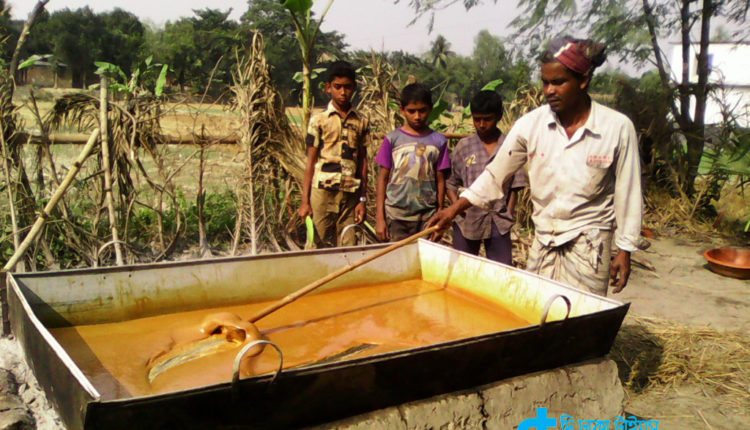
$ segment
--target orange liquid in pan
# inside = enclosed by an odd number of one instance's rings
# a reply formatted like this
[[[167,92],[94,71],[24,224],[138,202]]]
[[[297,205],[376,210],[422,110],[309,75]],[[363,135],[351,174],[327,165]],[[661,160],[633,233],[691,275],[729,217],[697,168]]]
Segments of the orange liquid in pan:
[[[507,310],[419,279],[402,282],[336,290],[301,298],[255,323],[265,337],[278,345],[284,353],[284,368],[298,367],[315,363],[348,351],[358,351],[341,358],[349,359],[438,343],[530,325]],[[205,316],[219,312],[231,312],[245,319],[272,302],[266,302],[162,315],[123,322],[52,329],[52,333],[105,399],[122,398],[161,393],[231,381],[233,360],[240,348],[223,351],[171,368],[157,377],[151,384],[148,380],[148,360],[160,351],[169,350],[174,344],[200,338],[199,326]],[[244,360],[241,375],[245,377],[273,372],[278,366],[278,355],[275,349],[267,346],[261,355]]]

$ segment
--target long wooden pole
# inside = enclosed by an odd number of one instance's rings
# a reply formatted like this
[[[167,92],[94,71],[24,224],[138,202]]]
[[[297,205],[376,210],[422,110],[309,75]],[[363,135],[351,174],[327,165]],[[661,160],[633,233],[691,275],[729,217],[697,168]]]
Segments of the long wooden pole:
[[[124,264],[122,254],[121,246],[119,238],[113,197],[110,153],[108,129],[108,78],[103,75],[100,81],[100,127],[101,133],[102,163],[104,178],[106,202],[108,210],[110,228],[115,251],[116,263],[120,267]]]
[[[242,138],[234,134],[221,136],[215,135],[205,135],[201,136],[187,135],[176,136],[174,135],[161,135],[160,140],[161,144],[174,145],[194,145],[199,141],[216,145],[236,145],[242,143]],[[85,143],[88,138],[88,134],[74,133],[50,133],[48,141],[56,145],[81,144]],[[38,144],[44,142],[44,136],[36,134],[30,135],[19,133],[21,139],[29,139],[29,143],[34,144]],[[457,140],[472,135],[465,133],[449,133],[442,133],[448,140]]]
[[[363,265],[423,237],[427,236],[434,232],[438,231],[438,226],[433,226],[393,244],[369,256],[337,270],[318,280],[311,283],[295,292],[290,294],[252,316],[249,320],[250,323],[254,323],[262,318],[288,304],[309,293],[321,286],[353,270],[358,267]]]
[[[80,170],[83,163],[90,154],[96,144],[100,129],[96,128],[91,134],[88,141],[79,155],[77,159],[73,163],[65,178],[40,214],[29,232],[23,241],[2,269],[4,271],[11,271],[40,232],[45,222],[50,216],[50,214],[57,204]]]

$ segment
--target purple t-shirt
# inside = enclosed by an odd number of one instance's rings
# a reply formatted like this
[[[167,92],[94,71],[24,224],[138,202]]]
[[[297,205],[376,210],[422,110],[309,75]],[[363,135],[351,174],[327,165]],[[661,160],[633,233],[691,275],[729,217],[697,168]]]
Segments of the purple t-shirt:
[[[389,218],[409,221],[417,219],[435,211],[437,207],[437,195],[436,172],[440,170],[447,170],[451,167],[448,147],[446,138],[440,133],[433,131],[424,135],[416,135],[410,134],[400,129],[396,129],[385,137],[375,160],[382,167],[391,170],[386,191],[386,214]]]

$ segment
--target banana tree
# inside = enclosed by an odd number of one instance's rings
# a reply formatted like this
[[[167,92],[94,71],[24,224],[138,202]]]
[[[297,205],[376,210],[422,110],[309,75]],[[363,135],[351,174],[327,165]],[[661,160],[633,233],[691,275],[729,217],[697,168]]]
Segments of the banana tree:
[[[295,26],[295,31],[301,54],[303,64],[302,73],[303,92],[302,97],[302,110],[303,114],[302,123],[303,130],[306,130],[308,124],[311,116],[313,105],[312,87],[313,59],[312,57],[317,37],[319,33],[321,23],[332,5],[334,0],[329,0],[325,8],[320,17],[317,21],[312,18],[312,12],[313,0],[281,0],[282,5],[289,11]]]

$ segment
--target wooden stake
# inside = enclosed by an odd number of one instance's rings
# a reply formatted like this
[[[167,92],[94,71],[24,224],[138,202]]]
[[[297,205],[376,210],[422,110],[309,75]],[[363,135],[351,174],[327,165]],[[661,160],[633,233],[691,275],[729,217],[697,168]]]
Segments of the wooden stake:
[[[116,259],[116,264],[121,267],[124,264],[122,255],[121,244],[118,233],[116,217],[113,198],[112,180],[109,145],[108,126],[108,118],[107,114],[108,108],[108,78],[102,74],[100,82],[100,117],[102,156],[102,165],[104,176],[106,202],[108,210],[110,228],[112,237],[112,242],[114,246]]]
[[[50,217],[50,213],[54,208],[72,182],[74,178],[80,170],[83,163],[90,154],[94,147],[99,135],[99,129],[97,128],[92,132],[88,141],[79,155],[76,161],[72,164],[71,168],[63,181],[40,214],[29,232],[23,241],[5,265],[2,270],[7,271],[12,271],[19,260],[41,231],[46,219]]]

